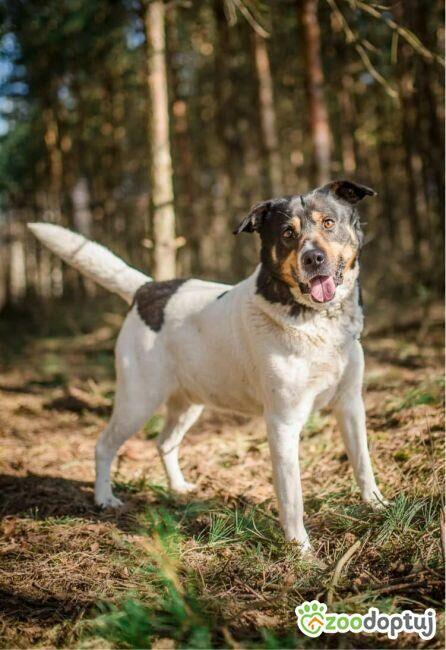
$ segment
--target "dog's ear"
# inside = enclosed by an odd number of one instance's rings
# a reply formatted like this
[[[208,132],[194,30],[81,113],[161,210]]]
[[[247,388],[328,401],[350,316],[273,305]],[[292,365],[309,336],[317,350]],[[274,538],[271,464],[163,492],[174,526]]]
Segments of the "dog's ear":
[[[376,191],[366,186],[358,184],[354,182],[345,180],[337,180],[327,184],[320,189],[321,192],[332,193],[337,197],[353,205],[359,202],[366,196],[374,196],[378,193]]]
[[[242,232],[253,232],[258,231],[272,204],[272,200],[268,200],[256,204],[252,207],[250,212],[242,221],[233,232],[233,234],[237,235]]]

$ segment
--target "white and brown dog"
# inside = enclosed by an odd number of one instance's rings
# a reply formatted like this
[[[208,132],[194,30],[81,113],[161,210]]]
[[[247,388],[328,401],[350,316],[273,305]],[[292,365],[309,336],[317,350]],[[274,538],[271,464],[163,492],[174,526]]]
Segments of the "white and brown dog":
[[[234,232],[258,232],[261,239],[261,262],[252,275],[233,287],[194,279],[157,282],[127,265],[103,247],[57,225],[37,223],[28,225],[34,234],[57,255],[90,278],[119,295],[132,305],[120,332],[116,348],[117,387],[112,418],[97,442],[95,498],[97,505],[117,507],[122,503],[112,493],[110,471],[112,462],[120,446],[164,403],[167,408],[167,421],[157,443],[171,489],[183,493],[195,488],[183,478],[178,459],[180,442],[206,406],[251,415],[263,414],[266,424],[281,522],[287,540],[297,540],[305,550],[311,547],[304,523],[298,452],[300,432],[312,410],[331,405],[336,416],[363,500],[376,505],[385,503],[375,481],[368,450],[362,389],[364,360],[360,339],[363,321],[358,280],[362,235],[356,203],[375,191],[350,181],[335,181],[306,194],[266,201],[256,205]]]

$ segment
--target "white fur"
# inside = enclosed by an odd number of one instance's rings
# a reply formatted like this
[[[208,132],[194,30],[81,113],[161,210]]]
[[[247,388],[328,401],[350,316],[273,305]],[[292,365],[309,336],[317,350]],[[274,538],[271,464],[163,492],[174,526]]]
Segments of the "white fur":
[[[151,279],[139,271],[130,267],[104,247],[87,239],[79,233],[75,233],[58,225],[38,222],[28,224],[28,227],[38,239],[54,253],[60,257],[68,264],[72,266],[91,279],[110,291],[119,294],[124,300],[130,304],[138,287]]]
[[[375,481],[367,446],[364,406],[361,393],[363,374],[363,355],[359,337],[362,327],[362,314],[358,304],[355,285],[358,267],[346,274],[345,281],[328,307],[302,311],[298,317],[289,317],[287,307],[269,303],[256,293],[257,272],[233,287],[196,280],[186,281],[167,303],[161,332],[153,332],[141,319],[135,306],[129,311],[119,335],[116,348],[117,387],[113,413],[109,424],[99,439],[96,450],[96,503],[102,506],[118,506],[121,502],[112,495],[110,476],[111,464],[120,446],[164,403],[167,407],[167,421],[157,443],[171,489],[182,493],[194,488],[184,480],[178,461],[178,449],[184,434],[197,419],[205,406],[248,414],[263,414],[266,423],[281,522],[287,539],[297,540],[306,551],[311,546],[303,522],[303,503],[299,471],[298,449],[300,432],[313,408],[331,405],[334,409],[363,499],[379,505],[383,500]],[[148,278],[133,269],[125,270],[125,265],[102,247],[80,240],[83,248],[78,250],[74,238],[58,227],[56,243],[51,227],[33,223],[33,232],[55,252],[106,287],[128,297],[131,290],[124,291],[116,270],[133,281],[133,290]]]

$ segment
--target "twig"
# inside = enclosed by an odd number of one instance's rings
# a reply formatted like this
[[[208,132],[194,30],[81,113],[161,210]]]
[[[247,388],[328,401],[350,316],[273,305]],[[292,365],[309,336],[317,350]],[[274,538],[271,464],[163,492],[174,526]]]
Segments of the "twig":
[[[375,80],[383,86],[389,96],[396,101],[398,100],[398,93],[379,72],[375,67],[369,57],[363,44],[358,42],[358,38],[350,27],[347,21],[334,0],[326,0],[332,10],[338,18],[342,26],[346,38],[346,42],[353,45],[361,59],[366,69]]]
[[[256,591],[246,583],[236,577],[234,580],[235,583],[241,586],[258,599],[265,600],[263,601],[268,601],[269,599],[267,598],[262,594]]]
[[[346,0],[353,9],[360,9],[377,19],[384,21],[386,25],[407,42],[412,48],[412,49],[431,62],[434,60],[444,67],[445,63],[443,59],[438,54],[433,54],[429,49],[425,47],[416,35],[410,30],[397,24],[394,20],[383,14],[370,4],[367,4],[361,0]]]
[[[331,605],[333,601],[334,590],[337,585],[343,569],[355,553],[360,549],[362,542],[361,540],[357,540],[347,551],[339,560],[336,565],[330,585],[327,591],[327,605]]]
[[[260,24],[257,19],[253,14],[251,8],[248,8],[243,0],[229,0],[228,4],[231,4],[238,9],[243,16],[253,29],[258,35],[264,38],[269,38],[269,34]]]
[[[426,586],[426,581],[422,581],[420,582],[411,582],[401,583],[393,585],[387,585],[381,588],[372,590],[370,593],[372,595],[376,595],[386,593],[391,593],[397,591],[401,591],[410,588],[418,588],[422,586]]]
[[[343,513],[337,512],[327,507],[326,506],[322,512],[323,515],[323,512],[328,512],[338,517],[340,517],[356,523],[367,524],[367,522],[363,520],[359,519]]]
[[[279,519],[260,508],[261,504],[253,504],[246,499],[243,495],[237,495],[235,499],[237,501],[239,501],[245,505],[259,512],[264,516],[272,521],[277,524],[279,524]]]

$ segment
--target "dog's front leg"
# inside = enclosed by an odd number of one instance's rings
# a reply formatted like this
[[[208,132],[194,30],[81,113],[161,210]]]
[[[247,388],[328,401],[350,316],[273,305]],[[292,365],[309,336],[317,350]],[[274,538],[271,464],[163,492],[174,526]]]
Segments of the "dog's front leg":
[[[294,540],[300,543],[304,552],[311,549],[309,538],[304,526],[303,517],[303,502],[300,475],[298,451],[300,432],[311,410],[310,404],[307,408],[286,415],[270,412],[265,414],[272,465],[274,486],[278,501],[280,519],[285,535],[286,540]]]
[[[362,396],[362,389],[364,366],[364,360],[362,347],[359,341],[355,341],[345,373],[340,385],[334,407],[334,411],[355,477],[361,492],[362,499],[374,506],[381,507],[386,503],[377,485],[373,471],[367,441],[366,418],[364,403]]]

